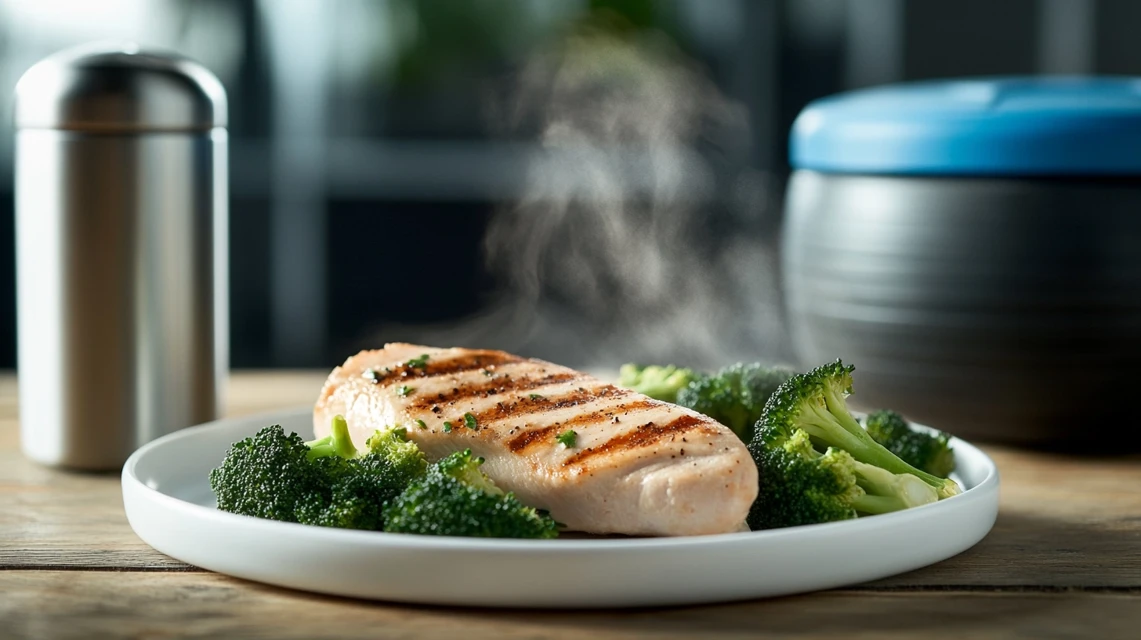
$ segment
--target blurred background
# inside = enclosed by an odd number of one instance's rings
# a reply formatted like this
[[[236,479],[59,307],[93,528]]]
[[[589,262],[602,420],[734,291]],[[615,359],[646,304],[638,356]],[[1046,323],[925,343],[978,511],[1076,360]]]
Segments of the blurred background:
[[[965,0],[944,3],[890,0],[199,0],[0,0],[0,113],[10,124],[12,87],[31,63],[56,50],[91,39],[122,38],[181,52],[204,63],[219,76],[229,92],[231,128],[231,360],[235,367],[330,367],[357,350],[395,340],[503,348],[576,366],[607,366],[630,360],[670,361],[706,367],[734,360],[788,360],[780,300],[777,247],[789,125],[807,101],[842,90],[902,80],[971,75],[1062,73],[1141,74],[1141,3],[1130,0]],[[0,129],[0,368],[16,365],[11,125]]]

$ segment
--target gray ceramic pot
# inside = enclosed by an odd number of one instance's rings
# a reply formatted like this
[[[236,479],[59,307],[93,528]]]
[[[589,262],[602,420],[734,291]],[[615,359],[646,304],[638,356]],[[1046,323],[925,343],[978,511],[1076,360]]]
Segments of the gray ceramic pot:
[[[970,438],[1023,443],[1080,445],[1107,429],[1135,441],[1138,429],[1126,407],[1141,396],[1133,386],[1141,357],[1141,180],[1127,178],[967,177],[856,175],[799,170],[793,174],[787,197],[783,263],[785,291],[796,350],[806,365],[840,357],[856,366],[854,403],[867,408],[891,407],[910,417]]]

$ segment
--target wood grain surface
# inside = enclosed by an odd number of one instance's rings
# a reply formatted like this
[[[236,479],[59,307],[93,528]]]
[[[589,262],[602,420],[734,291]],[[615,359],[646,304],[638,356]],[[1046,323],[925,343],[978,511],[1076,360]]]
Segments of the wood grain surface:
[[[0,376],[0,638],[187,637],[361,637],[634,638],[638,637],[957,638],[1141,638],[1141,457],[1083,458],[987,447],[1002,472],[1001,512],[994,531],[974,549],[932,567],[849,589],[773,600],[712,606],[611,612],[488,611],[384,604],[311,595],[255,584],[199,570],[155,552],[133,535],[123,515],[118,474],[67,473],[36,465],[20,456],[14,376]],[[244,415],[311,403],[325,375],[314,371],[235,374],[228,395],[228,414]]]

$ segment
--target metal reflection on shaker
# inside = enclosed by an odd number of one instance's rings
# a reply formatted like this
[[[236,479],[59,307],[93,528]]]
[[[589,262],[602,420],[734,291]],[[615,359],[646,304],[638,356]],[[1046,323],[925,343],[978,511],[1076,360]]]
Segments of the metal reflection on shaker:
[[[22,450],[28,457],[46,464],[93,470],[118,468],[136,447],[166,433],[217,417],[220,384],[227,368],[227,146],[225,93],[218,79],[201,65],[174,55],[143,50],[132,44],[98,44],[62,51],[29,68],[15,88],[18,366]]]

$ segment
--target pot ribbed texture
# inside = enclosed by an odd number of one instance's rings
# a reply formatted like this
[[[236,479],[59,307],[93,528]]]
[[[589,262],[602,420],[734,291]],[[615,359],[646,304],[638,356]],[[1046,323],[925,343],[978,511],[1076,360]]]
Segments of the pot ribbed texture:
[[[806,366],[840,357],[856,366],[854,403],[865,408],[891,407],[908,416],[966,437],[1026,444],[1077,443],[1106,428],[1134,440],[1132,425],[1122,425],[1114,403],[1134,398],[1130,382],[1141,355],[1141,179],[961,177],[939,178],[829,174],[800,169],[790,179],[782,266],[790,324],[797,353]]]

